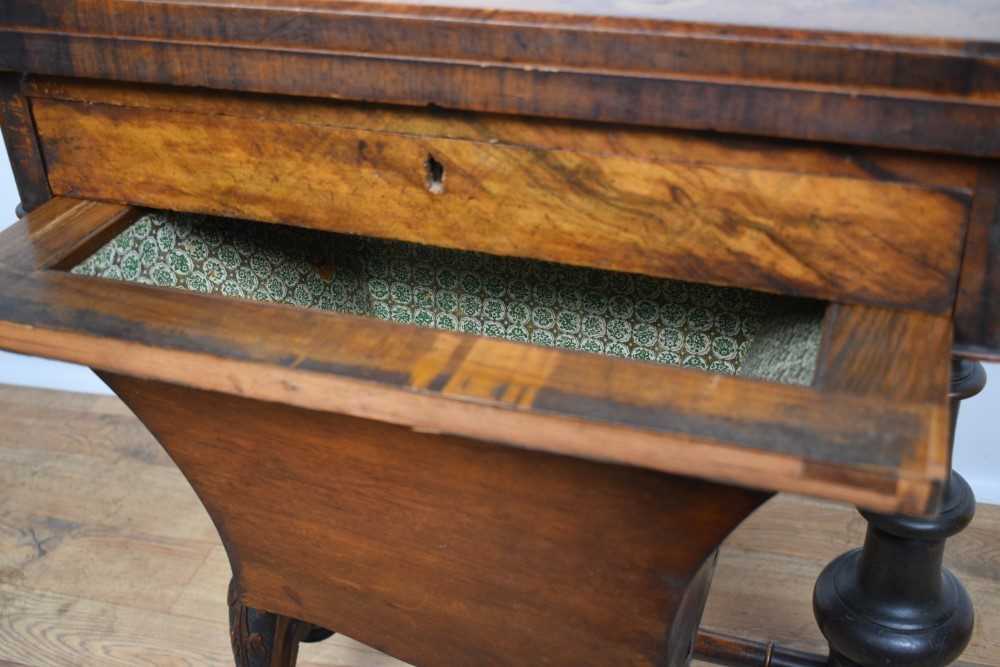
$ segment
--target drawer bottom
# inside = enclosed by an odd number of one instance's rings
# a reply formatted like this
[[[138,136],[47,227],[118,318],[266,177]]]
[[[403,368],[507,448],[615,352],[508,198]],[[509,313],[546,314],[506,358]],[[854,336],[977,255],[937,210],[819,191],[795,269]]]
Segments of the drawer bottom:
[[[794,384],[810,384],[814,375],[825,303],[815,301],[630,274],[247,221],[164,212],[147,213],[73,269],[74,273],[301,307],[319,309],[489,337]]]

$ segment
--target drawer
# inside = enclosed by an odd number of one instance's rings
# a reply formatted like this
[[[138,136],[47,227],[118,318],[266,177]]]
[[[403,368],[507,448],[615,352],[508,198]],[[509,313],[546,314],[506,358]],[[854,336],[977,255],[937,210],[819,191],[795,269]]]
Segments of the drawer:
[[[407,426],[413,429],[741,484],[844,500],[881,511],[926,512],[935,509],[948,468],[950,318],[946,316],[863,305],[835,304],[577,267],[245,221],[175,214],[84,200],[55,198],[0,235],[0,343],[5,349],[77,362],[110,372]],[[581,321],[598,311],[601,315],[584,336]]]
[[[59,195],[281,223],[440,246],[851,303],[904,308],[942,315],[952,308],[974,176],[970,166],[958,160],[677,132],[264,96],[240,95],[39,79],[27,85],[51,189]]]

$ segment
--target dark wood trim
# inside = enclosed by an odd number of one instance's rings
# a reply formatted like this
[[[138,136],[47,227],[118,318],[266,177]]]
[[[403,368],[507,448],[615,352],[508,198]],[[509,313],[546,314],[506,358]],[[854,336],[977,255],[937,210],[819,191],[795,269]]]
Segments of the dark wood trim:
[[[393,103],[608,122],[688,128],[999,157],[1000,76],[995,43],[780,30],[520,11],[453,10],[401,4],[260,2],[251,6],[166,0],[150,3],[80,1],[67,13],[56,0],[25,6],[15,2],[0,15],[0,67],[23,72]]]
[[[569,69],[597,69],[635,74],[667,74],[893,90],[989,99],[1000,92],[1000,75],[995,58],[1000,33],[979,41],[950,37],[925,37],[943,26],[929,23],[909,38],[897,30],[904,24],[895,14],[890,25],[872,26],[870,7],[854,33],[818,26],[812,30],[671,20],[669,5],[659,12],[654,4],[644,7],[651,16],[629,15],[629,9],[608,1],[585,9],[580,2],[527,8],[521,3],[479,9],[421,2],[280,2],[268,0],[245,4],[158,0],[145,2],[141,8],[123,0],[77,0],[70,14],[58,0],[37,0],[31,5],[8,4],[0,15],[0,26],[27,34],[48,33],[195,44],[210,46],[250,46],[272,50],[379,55],[404,59],[505,63]],[[736,15],[714,7],[706,16]],[[979,10],[979,23],[989,21]]]
[[[1000,165],[989,164],[982,167],[971,210],[955,311],[955,351],[961,356],[991,361],[1000,361]]]
[[[22,76],[11,72],[0,72],[0,124],[16,185],[21,201],[20,206],[23,211],[28,212],[38,207],[52,197],[49,187],[44,160],[40,149],[28,99],[22,93]]]

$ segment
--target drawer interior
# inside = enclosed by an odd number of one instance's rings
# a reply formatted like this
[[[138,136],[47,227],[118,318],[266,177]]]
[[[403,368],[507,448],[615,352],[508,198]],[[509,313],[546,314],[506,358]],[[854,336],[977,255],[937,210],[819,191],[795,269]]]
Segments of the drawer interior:
[[[117,204],[57,197],[0,234],[0,348],[84,364],[102,371],[472,439],[756,487],[839,499],[880,512],[935,512],[948,471],[948,387],[952,324],[949,316],[875,306],[802,300],[454,250],[247,221],[161,213]],[[599,309],[603,320],[595,335],[584,335],[584,319]]]
[[[794,384],[809,384],[814,376],[825,304],[816,301],[552,263],[248,221],[155,211],[145,214],[72,269],[73,273],[329,311],[494,338]]]

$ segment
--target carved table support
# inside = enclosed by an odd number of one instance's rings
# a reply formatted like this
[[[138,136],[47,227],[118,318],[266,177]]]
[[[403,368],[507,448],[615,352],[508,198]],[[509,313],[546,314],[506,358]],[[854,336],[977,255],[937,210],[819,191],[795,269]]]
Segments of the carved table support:
[[[889,665],[932,667],[949,664],[961,654],[971,637],[974,615],[971,600],[958,579],[942,565],[946,539],[958,533],[968,525],[975,511],[975,500],[972,490],[961,476],[952,472],[941,511],[936,517],[918,518],[861,512],[869,524],[864,547],[841,555],[823,570],[814,589],[814,611],[820,628],[830,645],[829,664],[834,667]],[[978,362],[957,359],[953,362],[950,395],[952,406],[951,438],[954,438],[959,402],[981,391],[985,383],[985,372]]]
[[[296,663],[299,643],[309,636],[312,629],[311,625],[291,618],[255,609],[244,604],[238,584],[234,578],[229,585],[228,597],[231,641],[236,667],[293,667]]]

